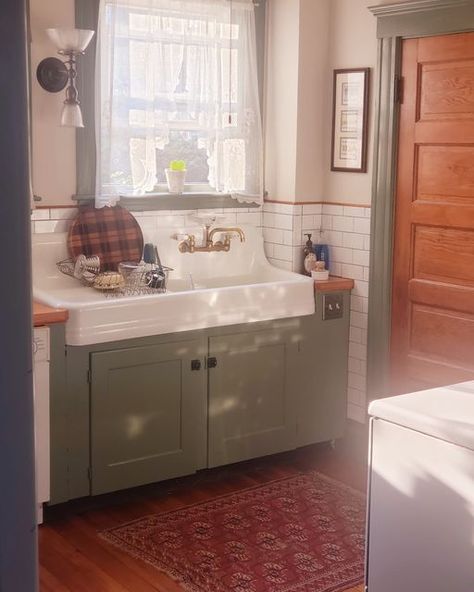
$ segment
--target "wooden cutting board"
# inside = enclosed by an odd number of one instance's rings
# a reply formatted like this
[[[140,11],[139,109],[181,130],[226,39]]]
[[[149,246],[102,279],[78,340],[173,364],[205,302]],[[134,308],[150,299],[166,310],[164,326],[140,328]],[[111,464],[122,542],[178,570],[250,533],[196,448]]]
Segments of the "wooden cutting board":
[[[76,218],[71,225],[67,241],[69,256],[74,259],[83,254],[89,256],[97,255],[100,259],[101,271],[116,271],[120,262],[128,261],[137,263],[141,260],[144,244],[142,231],[138,223],[131,213],[120,206],[97,208],[90,206],[81,208]]]

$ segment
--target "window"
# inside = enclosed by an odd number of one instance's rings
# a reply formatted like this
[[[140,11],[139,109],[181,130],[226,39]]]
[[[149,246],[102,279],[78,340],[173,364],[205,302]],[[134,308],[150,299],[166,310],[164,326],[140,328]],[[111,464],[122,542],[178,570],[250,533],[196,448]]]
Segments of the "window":
[[[262,142],[253,0],[103,0],[100,13],[97,94],[99,137],[97,188],[101,201],[108,201],[114,195],[144,194],[166,183],[164,171],[171,160],[185,160],[187,165],[186,181],[195,190],[229,193],[241,200],[261,201],[263,191],[262,170]]]

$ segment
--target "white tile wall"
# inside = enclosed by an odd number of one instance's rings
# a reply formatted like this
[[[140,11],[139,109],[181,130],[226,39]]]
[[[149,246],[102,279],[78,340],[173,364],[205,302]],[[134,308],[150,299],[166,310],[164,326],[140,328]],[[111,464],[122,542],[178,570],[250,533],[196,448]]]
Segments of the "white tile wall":
[[[202,210],[179,210],[173,211],[164,210],[160,211],[144,211],[133,213],[143,230],[150,230],[161,227],[172,227],[195,226],[197,221],[193,220],[193,215],[207,213]],[[66,232],[69,228],[71,222],[77,214],[77,208],[44,208],[34,210],[31,216],[33,233]],[[224,209],[220,208],[207,212],[211,215],[217,215],[219,225],[236,225],[241,224],[262,226],[263,216],[261,209],[249,208]]]
[[[370,208],[324,204],[322,222],[324,240],[330,245],[330,260],[331,270],[333,274],[351,278],[356,281],[351,300],[350,335],[349,356],[348,417],[356,421],[365,422],[367,402],[366,397],[366,375],[367,341],[369,262],[370,254]]]
[[[315,240],[317,232],[321,226],[322,204],[299,205],[270,203],[266,202],[264,206],[263,223],[263,229],[266,253],[272,264],[278,267],[301,273],[303,264],[303,246],[307,239],[305,233],[311,233]]]

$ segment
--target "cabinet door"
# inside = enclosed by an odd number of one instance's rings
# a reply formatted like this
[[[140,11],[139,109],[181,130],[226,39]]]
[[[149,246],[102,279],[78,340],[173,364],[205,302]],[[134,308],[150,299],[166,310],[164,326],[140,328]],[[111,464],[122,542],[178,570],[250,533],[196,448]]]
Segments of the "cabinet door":
[[[200,451],[206,442],[206,374],[203,368],[203,341],[190,341],[91,354],[92,383],[91,388],[91,462],[92,466],[91,493],[97,494],[140,485],[192,473],[197,469]],[[201,370],[192,370],[192,360],[201,360]]]
[[[292,390],[294,379],[290,359],[296,355],[297,346],[291,343],[287,335],[274,331],[254,332],[256,333],[232,334],[210,338],[210,356],[216,358],[217,366],[208,369],[209,383],[209,466],[212,467],[275,453],[294,448],[296,427]]]

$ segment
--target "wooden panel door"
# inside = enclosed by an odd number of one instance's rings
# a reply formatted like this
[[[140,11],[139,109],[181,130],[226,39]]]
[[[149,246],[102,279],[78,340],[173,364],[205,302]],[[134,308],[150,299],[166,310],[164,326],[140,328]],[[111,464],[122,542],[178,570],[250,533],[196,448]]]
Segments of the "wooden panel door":
[[[440,386],[474,378],[474,33],[404,40],[402,61],[403,93],[401,108],[395,225],[391,357],[391,381],[393,394]]]
[[[294,374],[295,363],[290,360],[297,354],[298,345],[291,342],[289,335],[273,330],[259,332],[232,334],[210,338],[210,356],[216,358],[217,365],[209,370],[209,466],[213,467],[285,451],[295,447],[296,433],[296,398],[297,378]]]
[[[91,416],[91,460],[92,468],[91,491],[93,495],[158,481],[192,473],[198,468],[198,452],[206,441],[207,394],[202,341],[189,341],[106,352],[92,353]],[[201,360],[201,370],[192,370],[192,359]]]

